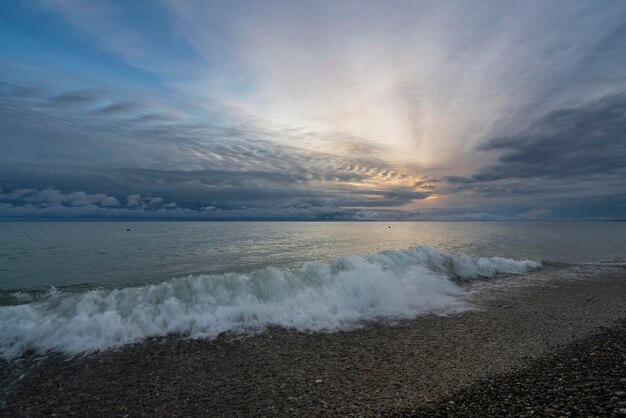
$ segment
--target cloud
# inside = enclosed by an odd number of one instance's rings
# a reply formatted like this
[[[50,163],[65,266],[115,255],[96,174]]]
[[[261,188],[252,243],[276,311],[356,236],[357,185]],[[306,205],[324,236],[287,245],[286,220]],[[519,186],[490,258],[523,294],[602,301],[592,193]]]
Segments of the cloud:
[[[69,201],[69,196],[64,194],[60,191],[56,189],[52,188],[48,188],[39,192],[32,197],[24,198],[21,200],[29,201],[29,200],[38,202],[53,203],[60,203],[64,201]]]
[[[164,198],[156,196],[156,197],[151,196],[143,197],[138,194],[131,194],[126,197],[126,206],[131,207],[138,207],[145,208],[151,206],[162,206],[168,208],[177,207],[176,203],[172,202],[164,204]]]
[[[31,195],[37,192],[37,190],[32,188],[26,189],[17,189],[10,192],[4,193],[0,187],[0,200],[21,200],[25,196]]]
[[[624,138],[626,131],[626,93],[604,97],[581,106],[559,109],[551,112],[520,134],[492,138],[479,147],[479,151],[497,153],[496,163],[485,166],[475,174],[467,177],[450,176],[444,179],[451,185],[451,191],[470,190],[487,196],[526,195],[530,197],[547,196],[552,198],[624,195],[624,179],[626,175],[626,142]]]
[[[95,103],[101,96],[97,91],[83,90],[81,91],[72,91],[63,93],[57,96],[53,97],[49,99],[53,106],[66,106],[71,107],[75,106],[77,107],[89,105]]]
[[[185,92],[200,89],[218,97],[290,123],[327,128],[365,139],[399,162],[411,162],[430,169],[456,167],[459,172],[477,170],[486,160],[472,149],[486,137],[503,135],[533,123],[547,111],[624,88],[623,70],[626,60],[620,52],[625,46],[623,16],[626,6],[619,2],[605,2],[601,8],[589,1],[567,2],[500,3],[478,8],[473,1],[443,2],[398,1],[389,4],[365,0],[326,4],[296,1],[286,7],[282,1],[266,1],[261,9],[253,2],[225,2],[206,7],[206,1],[165,1],[178,26],[178,31],[208,64],[209,70],[203,79],[187,81]]]
[[[143,219],[198,220],[317,220],[321,219],[334,220],[373,220],[406,219],[406,213],[399,211],[384,211],[344,209],[330,206],[318,205],[300,205],[280,207],[244,207],[224,209],[211,205],[200,208],[181,208],[172,202],[157,208],[152,208],[147,206],[129,207],[118,207],[114,208],[92,204],[78,206],[58,204],[41,205],[29,203],[18,205],[6,203],[0,203],[0,217],[25,218],[46,218],[53,217],[57,218],[96,219]]]
[[[63,203],[68,199],[60,190],[49,188],[51,183],[82,191],[87,195],[73,195],[74,205],[101,204],[100,190],[111,190],[115,194],[105,202],[110,205],[121,202],[130,207],[140,207],[174,202],[181,207],[196,209],[216,200],[224,207],[274,207],[312,198],[332,207],[370,207],[374,208],[399,207],[428,197],[434,193],[427,179],[401,167],[396,167],[368,152],[376,149],[353,137],[348,138],[349,148],[323,150],[319,145],[341,140],[341,134],[330,135],[278,125],[211,102],[209,109],[198,109],[198,105],[175,97],[171,101],[153,97],[128,99],[96,88],[64,87],[69,93],[57,92],[57,86],[38,87],[36,96],[19,96],[15,87],[0,90],[1,97],[10,105],[0,110],[0,120],[11,134],[0,138],[0,144],[7,151],[0,156],[0,182],[14,190],[28,187],[46,190],[40,201]],[[75,97],[77,91],[91,93],[77,95],[90,100],[74,100],[72,106],[55,106],[50,98]],[[117,111],[132,108],[132,112]]]
[[[158,7],[103,3],[92,0],[33,0],[39,32],[63,30],[68,39],[49,38],[51,54],[32,60],[46,70],[31,69],[33,62],[13,63],[18,70],[0,72],[0,182],[6,189],[0,196],[6,211],[85,216],[175,216],[276,219],[469,219],[525,219],[522,210],[551,207],[556,218],[562,213],[619,213],[623,208],[625,166],[625,92],[626,2],[566,2],[499,3],[477,8],[474,1],[443,3],[398,0],[390,6],[374,0],[348,0],[338,3],[266,1],[261,8],[254,2],[161,1]],[[54,53],[57,49],[81,56],[75,68]],[[52,74],[54,68],[65,67],[66,74]]]
[[[159,7],[146,8],[86,0],[39,0],[35,2],[48,18],[64,21],[85,42],[89,42],[127,64],[156,73],[185,95],[205,95],[251,110],[256,115],[301,128],[340,133],[344,138],[331,145],[338,152],[366,154],[368,149],[406,164],[415,163],[434,170],[462,162],[461,171],[475,170],[485,162],[480,153],[467,154],[487,136],[499,136],[532,123],[546,111],[623,89],[624,49],[626,28],[621,18],[626,10],[623,2],[604,2],[600,8],[593,2],[582,0],[572,5],[566,1],[492,4],[477,9],[473,1],[461,1],[454,4],[398,0],[390,7],[375,0],[343,1],[340,5],[295,1],[286,8],[283,1],[266,1],[261,9],[255,2],[160,1]],[[103,112],[124,114],[122,102],[103,106]],[[80,89],[57,97],[88,100]],[[144,114],[138,120],[158,117]],[[282,143],[293,144],[288,135]],[[360,138],[355,144],[348,138]]]
[[[485,168],[473,178],[479,181],[485,181],[512,178],[530,178],[534,177],[561,178],[597,175],[600,174],[604,176],[621,175],[626,172],[626,142],[623,137],[626,130],[626,93],[608,96],[584,106],[560,109],[552,112],[522,135],[494,138],[478,148],[481,150],[502,152],[496,164]]]
[[[55,188],[47,188],[42,190],[38,190],[33,188],[27,189],[18,189],[8,193],[2,193],[0,188],[0,200],[28,203],[34,203],[45,206],[49,205],[66,204],[73,206],[97,205],[102,206],[119,206],[119,201],[114,197],[101,193],[93,194],[89,194],[82,191],[67,193],[67,194]]]
[[[225,204],[228,200],[218,196],[217,201],[207,205],[198,203],[207,201],[191,199],[191,204],[183,206],[159,196],[144,196],[137,194],[116,197],[103,193],[87,193],[83,191],[65,191],[52,187],[40,190],[33,188],[8,191],[0,190],[0,217],[30,218],[131,219],[198,220],[313,220],[391,221],[408,220],[422,221],[426,220],[443,221],[483,221],[513,219],[509,216],[480,212],[465,212],[459,213],[449,209],[420,212],[394,209],[399,203],[395,199],[400,199],[403,203],[412,199],[424,197],[397,192],[374,191],[372,195],[363,200],[344,198],[342,193],[330,199],[327,194],[312,196],[309,192],[296,197],[289,193],[285,196],[271,196],[272,205],[267,204],[268,196],[265,190],[256,193],[265,194],[264,198],[252,197],[248,204],[244,205],[235,203]],[[370,203],[373,198],[379,199],[376,205]]]
[[[67,195],[67,200],[71,206],[81,206],[94,204],[102,206],[119,206],[119,201],[115,197],[109,196],[102,194],[95,194],[91,195],[84,192],[75,192]]]
[[[141,105],[135,103],[127,102],[120,101],[105,105],[98,111],[105,114],[116,114],[123,115],[140,110],[142,109]]]
[[[143,200],[142,200],[140,195],[136,194],[132,194],[127,196],[126,203],[127,201],[126,205],[132,207],[142,206],[143,204]]]
[[[543,219],[552,216],[553,213],[552,210],[546,209],[535,209],[537,210],[532,210],[522,213],[518,214],[517,217],[529,220]]]
[[[472,213],[462,213],[442,214],[440,215],[436,214],[432,214],[426,217],[427,220],[444,221],[494,221],[511,220],[512,218],[506,215],[502,215],[484,212]]]
[[[81,41],[91,43],[107,53],[121,58],[132,66],[142,69],[174,74],[190,68],[190,63],[194,62],[192,53],[171,34],[173,30],[167,17],[158,15],[159,7],[150,6],[146,8],[126,7],[122,4],[113,4],[92,0],[33,0],[28,2],[33,11],[41,13],[50,18],[57,18],[80,34]],[[161,59],[166,55],[168,60]]]
[[[101,206],[119,206],[120,203],[119,202],[115,197],[107,196],[103,198],[99,202]]]

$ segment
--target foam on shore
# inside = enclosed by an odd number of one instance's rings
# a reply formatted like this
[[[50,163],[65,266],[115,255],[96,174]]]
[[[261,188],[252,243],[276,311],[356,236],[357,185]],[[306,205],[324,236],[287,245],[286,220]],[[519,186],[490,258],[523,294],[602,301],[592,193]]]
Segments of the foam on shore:
[[[198,275],[172,279],[158,284],[117,289],[99,289],[78,293],[65,292],[53,289],[31,301],[24,293],[15,296],[27,303],[0,307],[0,355],[10,360],[29,350],[43,353],[53,351],[74,355],[87,353],[140,341],[146,338],[178,334],[193,338],[213,338],[224,332],[247,333],[259,332],[268,326],[277,326],[304,331],[332,331],[345,330],[361,326],[364,321],[409,319],[425,313],[446,314],[463,311],[471,307],[464,300],[465,291],[456,281],[492,277],[499,274],[521,274],[540,267],[540,262],[497,258],[479,258],[439,252],[429,247],[420,246],[404,250],[387,251],[367,256],[342,256],[327,262],[316,261],[305,263],[299,270],[271,267],[246,274],[230,273],[215,275]]]

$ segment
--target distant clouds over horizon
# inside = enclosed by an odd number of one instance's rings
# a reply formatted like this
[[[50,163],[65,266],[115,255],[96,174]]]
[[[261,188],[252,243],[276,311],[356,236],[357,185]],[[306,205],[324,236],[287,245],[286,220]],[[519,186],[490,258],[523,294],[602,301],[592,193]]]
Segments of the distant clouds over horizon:
[[[374,1],[160,1],[28,0],[2,3],[0,34],[0,218],[268,220],[515,220],[626,218],[626,19],[626,3],[619,1],[492,2]]]

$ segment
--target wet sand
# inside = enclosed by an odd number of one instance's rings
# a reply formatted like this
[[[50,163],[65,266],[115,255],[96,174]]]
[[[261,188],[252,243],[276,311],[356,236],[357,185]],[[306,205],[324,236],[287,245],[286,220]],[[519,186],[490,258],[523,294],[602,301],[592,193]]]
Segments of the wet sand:
[[[237,416],[370,415],[409,414],[435,406],[486,378],[517,372],[556,351],[557,347],[600,333],[603,327],[615,327],[626,314],[626,268],[609,266],[603,270],[578,268],[575,280],[568,278],[572,272],[567,269],[552,267],[543,270],[537,278],[521,280],[522,286],[476,286],[470,300],[479,310],[447,317],[427,316],[394,325],[370,325],[360,330],[329,334],[310,334],[274,329],[257,336],[244,338],[222,337],[215,341],[188,340],[175,337],[150,341],[120,349],[72,359],[56,355],[37,360],[27,357],[19,361],[0,365],[1,393],[0,416],[163,416]]]

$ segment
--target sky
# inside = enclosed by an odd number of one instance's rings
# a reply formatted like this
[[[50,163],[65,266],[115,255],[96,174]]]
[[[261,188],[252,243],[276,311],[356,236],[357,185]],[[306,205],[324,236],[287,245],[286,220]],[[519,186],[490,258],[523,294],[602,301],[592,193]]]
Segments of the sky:
[[[622,1],[525,1],[217,0],[0,0],[0,218],[264,220],[594,220],[626,218],[626,3]]]

